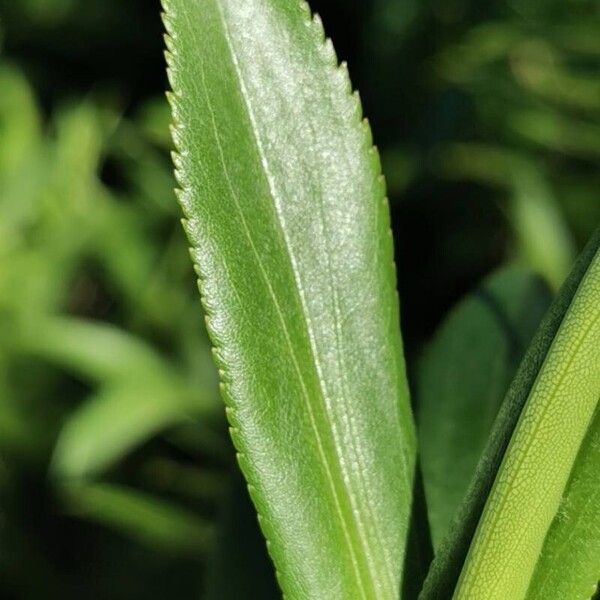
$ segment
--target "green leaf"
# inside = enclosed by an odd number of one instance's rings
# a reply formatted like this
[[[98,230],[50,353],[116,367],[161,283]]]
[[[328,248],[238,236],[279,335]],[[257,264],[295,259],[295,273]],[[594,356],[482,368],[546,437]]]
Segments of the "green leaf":
[[[517,237],[520,253],[526,262],[546,277],[547,281],[557,290],[563,282],[575,257],[574,244],[551,188],[543,173],[534,165],[524,163],[513,166],[513,191],[509,211],[511,221]],[[548,239],[552,239],[552,244],[548,244]]]
[[[2,60],[0,64],[0,88],[4,91],[0,97],[0,116],[2,120],[2,144],[0,148],[0,184],[2,188],[6,178],[11,178],[20,173],[23,165],[31,155],[35,153],[40,140],[40,123],[41,119],[30,87],[22,73]]]
[[[496,588],[497,580],[487,582],[483,597],[492,598],[497,594],[517,598],[522,597],[531,576],[546,533],[557,510],[568,476],[600,395],[597,380],[600,369],[597,356],[593,352],[594,336],[598,334],[598,290],[594,281],[598,274],[600,261],[597,255],[600,244],[599,230],[583,252],[539,329],[508,391],[468,492],[447,538],[439,548],[421,595],[422,600],[451,598],[476,532],[481,519],[488,497],[494,508],[486,509],[488,514],[484,542],[479,537],[477,565],[481,564],[481,552],[497,553],[502,547],[503,557],[487,562],[487,573],[492,576],[510,573],[511,583],[504,582],[506,590]],[[523,473],[513,461],[519,451],[533,470],[513,496],[505,490],[506,482],[522,477]],[[510,524],[499,533],[498,544],[486,544],[492,523],[496,527],[499,514]],[[531,447],[522,448],[524,430],[533,424],[547,426],[549,435],[537,433],[530,436]],[[574,343],[573,338],[578,338],[577,351],[561,364],[554,351],[565,353],[564,344]],[[539,384],[543,382],[548,385],[545,397],[554,410],[549,413],[542,408]],[[468,585],[473,586],[473,575],[481,576],[483,572],[471,564]],[[549,367],[564,375],[564,379],[550,382]],[[566,418],[565,411],[569,411],[567,425],[551,421]],[[557,386],[563,394],[562,403],[556,396]],[[502,473],[497,487],[495,481],[500,468]],[[464,586],[457,594],[456,598],[464,597]],[[508,507],[517,511],[508,515],[504,512]],[[572,370],[578,367],[583,370],[581,375]],[[517,565],[512,564],[516,555],[520,558]],[[519,589],[510,589],[515,583]],[[565,390],[565,383],[571,386]]]
[[[505,393],[526,348],[551,300],[549,290],[535,275],[520,267],[508,267],[490,276],[449,313],[419,363],[416,394],[418,410],[418,427],[427,503],[434,544],[439,546],[467,489]]]
[[[80,478],[96,475],[114,464],[134,448],[166,428],[192,419],[198,413],[198,406],[189,396],[189,392],[181,389],[139,385],[133,386],[108,387],[91,396],[77,409],[70,414],[59,435],[52,460],[52,472],[55,477]]]
[[[19,349],[59,365],[87,378],[106,384],[129,382],[148,378],[165,380],[178,378],[175,369],[146,342],[108,323],[73,317],[58,316],[46,317],[40,316],[20,330],[18,339]]]
[[[596,410],[596,415],[575,464],[559,510],[549,530],[528,591],[527,600],[550,600],[587,599],[593,596],[600,580],[600,485],[600,411]]]
[[[456,591],[457,599],[484,596],[489,599],[524,598],[547,532],[556,513],[579,449],[589,427],[600,397],[600,254],[597,252],[580,283],[536,378],[503,459],[471,545]]]
[[[96,522],[152,548],[170,552],[179,552],[192,553],[205,552],[213,535],[212,527],[197,516],[185,510],[134,489],[107,483],[87,483],[63,486],[59,489],[67,513],[73,516]]]
[[[600,126],[594,121],[587,121],[570,118],[557,111],[537,108],[533,110],[518,110],[510,116],[508,121],[509,127],[519,135],[553,151],[571,154],[577,157],[588,158],[593,160],[600,155]]]
[[[305,4],[273,0],[165,1],[169,70],[180,197],[221,378],[233,438],[285,596],[289,598],[397,598],[408,528],[415,457],[415,442],[401,347],[390,222],[380,164],[356,95],[352,94],[346,67],[338,67],[335,51]]]
[[[99,383],[100,389],[69,414],[58,438],[52,462],[53,474],[59,477],[85,477],[96,474],[110,467],[135,447],[167,428],[214,412],[215,402],[209,386],[204,388],[193,387],[174,366],[143,340],[127,333],[110,324],[72,317],[53,316],[37,318],[17,332],[17,347],[19,351],[39,357]]]

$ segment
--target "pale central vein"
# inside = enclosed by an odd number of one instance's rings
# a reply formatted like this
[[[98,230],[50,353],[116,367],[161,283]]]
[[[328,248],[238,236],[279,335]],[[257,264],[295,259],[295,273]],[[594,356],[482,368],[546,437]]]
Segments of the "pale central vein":
[[[213,107],[207,91],[204,63],[200,60],[200,72],[202,79],[202,87],[209,111],[216,144],[227,183],[241,221],[244,233],[248,241],[277,313],[299,383],[305,400],[310,423],[314,433],[318,454],[325,470],[327,480],[330,487],[336,510],[349,551],[358,587],[363,598],[367,598],[357,557],[343,511],[331,468],[323,444],[307,387],[294,348],[283,312],[253,239],[242,209],[240,202],[229,174],[223,149],[221,144]],[[314,335],[307,322],[307,327],[311,344],[311,349],[314,354]],[[322,375],[318,371],[318,378],[326,406],[328,402],[322,387]],[[295,277],[297,277],[297,266],[292,262]],[[236,69],[234,57],[229,40],[227,40]],[[226,27],[224,19],[218,8],[224,26]],[[306,307],[303,300],[302,308],[306,313]],[[315,366],[319,366],[318,362],[315,357]]]
[[[226,20],[217,1],[217,9],[221,20],[232,62],[238,78],[241,94],[252,129],[253,136],[273,201],[285,247],[291,266],[302,309],[302,313],[309,339],[314,364],[317,371],[317,378],[333,435],[335,440],[335,449],[343,475],[342,481],[348,477],[344,459],[339,450],[340,435],[335,419],[331,414],[330,400],[325,385],[325,379],[319,357],[316,339],[304,291],[304,287],[296,258],[292,250],[292,244],[287,233],[287,228],[280,199],[262,142],[253,109],[251,105],[237,56],[233,47]],[[321,458],[325,467],[336,507],[348,546],[362,594],[366,596],[355,550],[351,538],[328,460],[326,456],[308,391],[295,355],[284,318],[262,263],[260,267],[279,312],[289,346],[302,387]],[[361,527],[356,528],[366,556],[369,556],[368,547]],[[356,506],[351,490],[346,489],[346,493],[352,505]],[[234,191],[228,176],[230,190]],[[255,251],[259,263],[259,253]]]

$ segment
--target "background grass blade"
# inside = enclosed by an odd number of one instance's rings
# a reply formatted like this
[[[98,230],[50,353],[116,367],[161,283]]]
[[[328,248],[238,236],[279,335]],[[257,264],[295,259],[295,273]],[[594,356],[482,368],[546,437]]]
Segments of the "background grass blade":
[[[190,398],[190,391],[163,387],[138,385],[134,387],[124,386],[104,389],[92,395],[76,410],[69,417],[58,438],[52,460],[53,475],[57,477],[80,478],[94,476],[113,465],[130,451],[166,428],[191,420],[199,414],[196,398]]]
[[[38,356],[84,377],[104,383],[138,382],[149,377],[164,381],[176,378],[175,369],[146,342],[108,323],[72,317],[53,316],[38,318],[34,327],[23,328],[17,340],[19,351]]]
[[[439,548],[420,596],[422,600],[451,598],[455,588],[481,515],[501,463],[526,401],[553,343],[582,279],[597,253],[600,243],[600,231],[597,231],[579,258],[571,273],[542,323],[508,391],[466,497],[461,506],[449,534]]]
[[[165,501],[134,489],[114,484],[87,482],[63,486],[59,492],[64,496],[66,514],[98,523],[131,537],[141,543],[154,548],[161,548],[171,553],[191,551],[204,551],[214,535],[213,528],[196,515]]]
[[[418,371],[417,397],[420,451],[433,543],[438,547],[446,535],[452,519],[466,492],[511,379],[536,329],[551,301],[549,289],[540,279],[528,270],[518,267],[507,267],[489,277],[450,312],[421,359]]]
[[[213,414],[216,404],[209,385],[194,385],[164,356],[143,340],[107,323],[72,317],[47,316],[36,319],[35,327],[25,323],[15,337],[15,347],[24,355],[38,357],[82,378],[99,384],[99,388],[69,414],[57,438],[52,460],[53,476],[76,478],[94,476],[113,465],[130,451],[166,428]]]
[[[168,0],[164,3],[175,142],[178,150],[175,160],[181,201],[222,382],[232,434],[285,595],[290,598],[397,598],[407,534],[413,478],[415,446],[400,339],[388,209],[379,160],[344,66],[340,67],[318,19],[312,19],[307,4],[263,0]]]

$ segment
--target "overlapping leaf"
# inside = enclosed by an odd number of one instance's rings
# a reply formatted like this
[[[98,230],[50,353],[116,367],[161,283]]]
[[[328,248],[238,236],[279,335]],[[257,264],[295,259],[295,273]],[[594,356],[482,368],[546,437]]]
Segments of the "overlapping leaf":
[[[455,594],[458,599],[480,597],[503,599],[507,597],[519,599],[525,596],[548,530],[557,512],[577,455],[589,428],[600,396],[600,252],[596,249],[532,385],[489,495],[458,582]]]
[[[600,364],[597,351],[600,340],[599,318],[600,296],[600,232],[597,232],[581,256],[538,332],[510,388],[469,491],[450,533],[437,556],[422,593],[421,598],[507,597],[524,598],[537,565],[547,535],[552,536],[552,523],[560,509],[560,503],[571,494],[567,482],[574,467],[572,483],[577,481],[578,457],[586,446],[584,438],[592,425],[592,418],[600,396]],[[568,577],[581,580],[590,569],[584,560]],[[561,565],[549,560],[542,569],[560,569]]]
[[[550,292],[540,279],[521,267],[510,267],[493,274],[451,311],[420,360],[416,392],[417,396],[420,449],[433,540],[435,545],[440,544],[467,489],[509,383],[527,346],[551,300]]]
[[[575,463],[568,486],[561,502],[561,506],[549,530],[527,594],[527,600],[562,600],[570,598],[591,598],[598,586],[600,578],[600,413],[597,409],[596,415]]]

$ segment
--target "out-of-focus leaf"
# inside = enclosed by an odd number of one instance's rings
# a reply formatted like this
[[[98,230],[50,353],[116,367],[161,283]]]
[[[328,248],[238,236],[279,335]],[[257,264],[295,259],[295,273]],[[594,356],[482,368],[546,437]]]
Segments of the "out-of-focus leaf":
[[[27,329],[23,329],[19,338],[20,349],[60,365],[86,377],[103,383],[132,382],[157,379],[165,380],[169,378],[178,379],[174,368],[150,346],[143,341],[108,323],[71,317],[54,316],[52,317],[38,317]]]
[[[476,290],[454,308],[438,331],[419,364],[417,390],[418,424],[421,458],[433,542],[437,546],[445,536],[453,516],[465,494],[507,388],[527,346],[551,300],[550,292],[540,279],[528,271],[517,267],[508,267],[491,276]]]
[[[320,20],[312,19],[307,4],[269,0],[211,0],[201,3],[167,0],[165,6],[174,139],[179,153],[175,159],[187,229],[219,367],[232,435],[285,594],[291,598],[397,598],[408,530],[415,458],[415,442],[400,339],[389,215],[379,160],[345,68],[339,67],[331,43],[325,40]]]
[[[559,54],[551,44],[539,38],[526,38],[512,49],[511,58],[511,69],[517,82],[527,91],[559,107],[563,106],[583,112],[597,115],[600,110],[600,82],[592,72],[579,72],[567,69],[562,63]]]
[[[488,22],[470,28],[460,42],[452,45],[445,46],[435,60],[436,73],[442,78],[457,83],[462,83],[468,81],[484,67],[506,56],[510,50],[522,37],[522,33],[510,23],[494,22]]]
[[[192,394],[190,390],[173,385],[162,385],[151,380],[145,385],[142,381],[137,385],[109,387],[91,396],[77,409],[70,414],[57,441],[52,463],[53,474],[58,477],[78,478],[94,475],[112,465],[133,448],[165,428],[184,422],[199,415],[205,407],[201,394]]]
[[[145,205],[149,205],[154,210],[148,214],[154,218],[162,214],[173,215],[177,207],[165,197],[172,195],[173,177],[168,162],[160,151],[148,142],[146,135],[151,137],[159,135],[158,131],[154,133],[147,131],[145,136],[131,122],[123,121],[111,141],[111,150],[122,165],[125,171],[124,175],[135,194]],[[163,128],[159,122],[151,125],[147,124],[143,127]],[[142,119],[153,118],[142,115]]]
[[[517,133],[527,139],[552,150],[592,159],[596,159],[600,154],[600,126],[596,122],[579,120],[568,118],[555,111],[544,111],[539,110],[520,111],[513,114],[509,119],[509,126]]]
[[[101,383],[101,389],[70,414],[58,439],[53,461],[54,475],[70,477],[87,476],[101,471],[120,459],[125,453],[158,432],[170,426],[210,412],[214,407],[214,396],[207,390],[197,386],[192,388],[170,363],[142,341],[110,325],[69,317],[39,317],[33,324],[30,330],[23,332],[19,340],[20,350],[56,363]]]
[[[441,78],[466,87],[479,94],[475,98],[485,106],[485,96],[494,92],[493,85],[509,85],[513,97],[529,99],[536,96],[561,108],[566,107],[595,115],[600,108],[600,87],[592,69],[571,69],[564,59],[559,42],[568,42],[567,30],[555,33],[548,30],[549,36],[532,36],[531,32],[517,24],[509,22],[487,21],[469,29],[459,42],[443,48],[435,60],[436,72]],[[579,42],[584,52],[597,52],[597,43],[592,38],[598,33],[591,30],[584,32]],[[506,72],[493,70],[502,61],[508,68]],[[551,40],[554,33],[558,44]],[[586,40],[585,33],[592,34]],[[505,80],[510,76],[510,84]],[[481,86],[482,81],[488,85]]]
[[[580,450],[558,512],[547,534],[527,595],[527,600],[566,600],[592,597],[600,579],[600,413],[597,409],[596,415]]]
[[[510,204],[509,213],[518,241],[521,255],[528,265],[544,276],[555,289],[560,288],[574,259],[574,245],[563,217],[547,182],[537,169],[529,165],[515,165],[513,173],[513,193]],[[550,245],[547,240],[553,240]]]
[[[75,0],[21,0],[20,5],[27,17],[39,25],[46,27],[57,27],[70,13],[75,3]]]
[[[137,116],[136,120],[143,133],[153,142],[167,149],[171,148],[171,140],[169,130],[170,122],[171,118],[168,104],[163,96],[146,101],[142,107]]]
[[[0,278],[1,303],[11,307],[13,313],[9,321],[22,320],[31,324],[33,316],[62,309],[74,274],[89,251],[95,231],[90,225],[98,222],[100,188],[96,173],[106,133],[100,111],[88,103],[82,103],[62,110],[57,120],[55,136],[45,139],[36,152],[31,152],[1,194],[0,206],[2,213],[0,237],[0,259],[3,263]]]
[[[0,113],[0,190],[2,190],[2,178],[17,175],[16,171],[25,161],[30,159],[33,152],[40,141],[40,118],[30,87],[21,73],[16,69],[4,63],[0,63]]]
[[[600,56],[600,40],[598,36],[598,24],[592,19],[578,19],[574,21],[563,23],[553,23],[551,27],[552,36],[557,40],[564,49],[576,53],[596,57]]]
[[[195,501],[214,502],[223,497],[226,485],[223,471],[208,470],[204,468],[200,469],[195,462],[190,465],[184,465],[179,462],[165,458],[159,458],[146,462],[140,471],[141,479],[147,487],[164,493],[175,494],[183,498],[187,497]],[[191,427],[197,427],[197,424],[192,422]]]
[[[239,474],[235,474],[229,484],[229,488],[223,502],[220,516],[217,523],[216,543],[208,562],[206,600],[237,600],[243,598],[254,598],[262,600],[275,600],[281,598],[273,567],[268,555],[255,513],[245,485]]]
[[[53,208],[56,212],[56,218],[60,218],[59,209],[71,211],[86,211],[94,195],[94,186],[98,185],[96,173],[103,151],[104,143],[108,133],[107,128],[102,126],[102,113],[91,103],[83,102],[63,109],[56,117],[56,130],[55,154],[56,168],[55,177],[59,180],[61,188],[68,199],[68,203],[63,202],[63,207],[59,206],[59,199],[55,198],[53,202]]]
[[[59,491],[63,497],[65,509],[69,515],[96,522],[117,532],[128,536],[154,549],[170,552],[205,552],[213,535],[212,527],[197,516],[183,509],[131,488],[105,483],[79,483],[61,487]]]
[[[545,535],[558,508],[573,463],[598,401],[600,369],[597,359],[598,311],[598,290],[600,234],[599,229],[583,252],[543,321],[507,393],[467,494],[445,540],[439,547],[421,594],[421,600],[459,598],[469,593],[464,581],[472,588],[478,577],[491,577],[482,593],[484,597],[520,598],[524,596],[541,550]],[[537,435],[526,436],[533,444],[522,451],[528,466],[525,484],[513,481],[514,473],[522,474],[519,463],[515,466],[515,450],[522,443],[523,428],[542,426]],[[468,575],[461,574],[475,536],[479,536],[475,567],[472,559]],[[499,533],[494,544],[487,544],[491,526],[496,525],[499,514],[509,526]],[[540,394],[549,391],[549,401],[556,410],[538,412]],[[569,386],[560,399],[555,395],[556,387],[548,382],[548,376],[559,374],[558,387]],[[500,552],[503,558],[488,556],[486,562],[489,568],[484,571],[478,568],[483,554]],[[564,344],[577,350],[571,360],[561,361],[566,351]],[[506,501],[498,504],[498,493],[506,493],[506,483],[514,483],[506,495]],[[483,512],[487,512],[487,524],[482,535],[480,525]],[[453,597],[460,576],[463,584]],[[544,461],[543,465],[531,465],[534,459]],[[530,453],[531,447],[539,450],[533,458]],[[511,515],[503,514],[505,509],[510,509]],[[569,419],[565,418],[564,410],[569,411]],[[539,381],[545,382],[540,390]],[[508,573],[511,581],[504,580]]]

